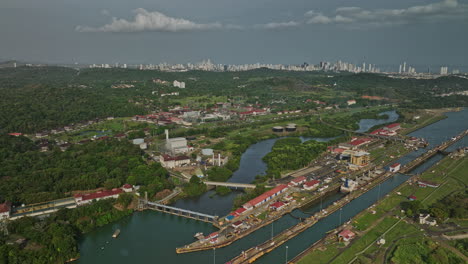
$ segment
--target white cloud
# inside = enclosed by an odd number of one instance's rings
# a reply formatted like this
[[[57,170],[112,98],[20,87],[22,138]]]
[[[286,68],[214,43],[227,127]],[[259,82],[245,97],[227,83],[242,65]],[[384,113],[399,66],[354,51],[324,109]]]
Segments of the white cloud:
[[[254,28],[263,29],[278,29],[287,28],[296,27],[300,25],[300,23],[295,21],[290,21],[288,22],[273,22],[265,24],[258,24],[254,26]]]
[[[309,18],[307,24],[335,24],[358,25],[365,25],[378,26],[389,25],[406,24],[414,22],[436,22],[444,20],[463,19],[468,19],[468,5],[458,3],[458,0],[442,0],[442,1],[430,4],[418,6],[414,6],[403,9],[382,9],[368,10],[358,7],[340,7],[335,10],[335,14],[331,15],[326,15],[312,10],[304,14]]]
[[[99,27],[77,26],[75,31],[84,32],[132,32],[153,31],[168,32],[189,31],[210,30],[223,28],[223,24],[216,22],[217,23],[202,24],[181,18],[173,18],[159,12],[149,12],[142,8],[134,9],[135,16],[132,22],[125,19],[120,19],[113,17],[111,23]],[[230,25],[231,29],[235,25]]]

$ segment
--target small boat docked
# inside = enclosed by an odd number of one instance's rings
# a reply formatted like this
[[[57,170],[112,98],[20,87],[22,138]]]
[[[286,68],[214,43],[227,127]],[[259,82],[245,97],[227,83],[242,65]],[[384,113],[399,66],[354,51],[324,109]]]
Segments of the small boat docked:
[[[118,237],[120,233],[120,229],[118,229],[113,233],[112,237],[115,238],[117,238]]]

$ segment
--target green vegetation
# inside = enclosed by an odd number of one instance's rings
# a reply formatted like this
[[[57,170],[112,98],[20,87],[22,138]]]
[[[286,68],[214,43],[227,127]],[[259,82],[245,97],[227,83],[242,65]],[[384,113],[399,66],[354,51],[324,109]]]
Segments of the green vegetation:
[[[205,192],[206,192],[207,187],[196,175],[192,176],[189,182],[184,186],[183,190],[186,196],[191,197],[199,196]]]
[[[0,168],[0,201],[8,200],[14,203],[35,203],[70,196],[72,191],[79,190],[88,190],[100,187],[112,188],[121,186],[125,183],[136,185],[144,185],[141,191],[148,191],[152,195],[164,189],[172,188],[172,184],[167,180],[168,172],[158,163],[146,164],[142,157],[142,151],[137,147],[126,141],[119,141],[111,139],[91,142],[83,145],[73,145],[64,153],[57,148],[45,153],[39,152],[31,141],[23,137],[0,136]]]
[[[27,217],[8,223],[9,237],[0,233],[0,263],[18,264],[29,263],[45,264],[54,263],[64,263],[68,260],[79,257],[78,244],[78,240],[82,234],[122,218],[130,214],[131,210],[119,211],[113,207],[114,199],[99,200],[90,205],[76,208],[77,209],[62,209],[56,213],[47,218],[31,218]],[[26,245],[14,243],[19,239],[26,239]]]
[[[464,261],[452,252],[440,246],[432,240],[428,239],[421,239],[421,237],[416,238],[405,238],[400,240],[393,251],[390,260],[394,263],[422,263],[434,264],[445,263],[452,264],[465,263]]]
[[[268,164],[267,177],[279,178],[284,170],[295,170],[306,166],[321,153],[326,150],[326,144],[311,140],[302,143],[300,138],[284,138],[276,141],[271,152],[266,155],[263,159]]]
[[[329,73],[319,72],[292,72],[261,69],[243,72],[206,72],[200,71],[176,72],[143,71],[131,69],[76,69],[57,67],[19,67],[0,69],[0,91],[2,95],[0,105],[3,110],[0,120],[1,132],[33,132],[61,127],[78,122],[111,116],[122,117],[148,113],[156,109],[165,110],[176,105],[182,105],[200,109],[211,108],[217,101],[227,101],[244,104],[258,104],[271,107],[273,113],[280,111],[300,109],[305,112],[324,106],[313,103],[313,100],[320,100],[329,105],[335,104],[348,108],[345,101],[356,98],[357,102],[353,107],[365,107],[397,102],[408,108],[435,108],[467,105],[468,97],[455,95],[443,97],[436,96],[445,93],[463,91],[468,85],[468,80],[453,76],[443,77],[432,80],[395,79],[376,74]],[[156,77],[170,82],[176,79],[186,81],[187,89],[178,89],[171,86],[152,82]],[[179,92],[179,96],[169,97],[160,97],[160,93]],[[364,95],[381,96],[380,100],[362,99]],[[129,85],[129,88],[111,88],[116,85]],[[233,80],[233,76],[240,79]]]
[[[217,186],[215,190],[216,192],[216,194],[223,196],[228,194],[232,192],[230,188],[226,186]]]

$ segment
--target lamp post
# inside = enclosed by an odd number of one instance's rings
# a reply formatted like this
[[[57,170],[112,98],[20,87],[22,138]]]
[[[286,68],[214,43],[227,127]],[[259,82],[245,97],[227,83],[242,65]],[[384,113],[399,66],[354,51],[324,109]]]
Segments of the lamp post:
[[[213,248],[214,255],[213,258],[213,264],[217,263],[216,262],[216,255],[215,251],[216,253],[216,248]]]
[[[286,251],[285,258],[285,263],[287,264],[288,262],[288,246],[285,247]]]

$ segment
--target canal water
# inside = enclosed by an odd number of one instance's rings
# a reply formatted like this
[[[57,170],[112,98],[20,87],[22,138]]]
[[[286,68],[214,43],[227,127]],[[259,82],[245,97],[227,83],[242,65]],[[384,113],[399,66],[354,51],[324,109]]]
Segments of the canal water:
[[[216,250],[177,255],[174,249],[194,241],[193,235],[198,232],[209,233],[216,230],[209,224],[152,211],[138,212],[113,224],[108,225],[86,235],[80,244],[81,257],[77,263],[209,263],[224,263],[244,250],[261,243],[272,237],[272,231],[276,234],[298,222],[298,218],[320,210],[320,203],[302,211],[297,210],[275,222],[273,226],[269,225],[238,241],[227,247]],[[404,175],[397,175],[382,183],[379,190],[375,188],[347,205],[340,211],[334,213],[274,251],[259,259],[257,263],[284,263],[285,257],[285,245],[289,247],[287,256],[293,257],[325,235],[327,231],[338,226],[341,214],[341,222],[346,221],[375,202],[378,195],[383,196],[408,178]],[[430,142],[429,149],[468,128],[468,109],[460,112],[448,113],[448,118],[414,132],[410,135],[425,138]],[[261,158],[269,152],[276,139],[271,139],[252,145],[242,156],[239,169],[230,180],[234,182],[251,182],[257,174],[263,173],[266,167]],[[211,194],[206,194],[197,199],[178,201],[175,206],[218,215],[225,215],[232,208],[232,199],[238,194],[234,192],[227,196],[210,198]],[[417,150],[400,159],[400,163],[406,163],[428,150]],[[443,157],[436,156],[416,169],[414,173],[420,172]],[[322,204],[323,208],[340,198],[342,194],[336,194],[325,199]],[[118,239],[111,239],[112,231],[118,228],[122,230]],[[450,150],[460,146],[466,146],[466,138],[456,144]],[[366,122],[365,126],[371,127],[377,124],[370,125]],[[386,122],[393,122],[396,118]]]
[[[385,115],[389,116],[388,117],[387,119],[361,119],[359,123],[359,129],[355,131],[358,132],[366,132],[371,128],[378,125],[395,122],[399,117],[395,110],[391,110],[393,111],[388,111],[380,113],[379,114],[380,116]]]

